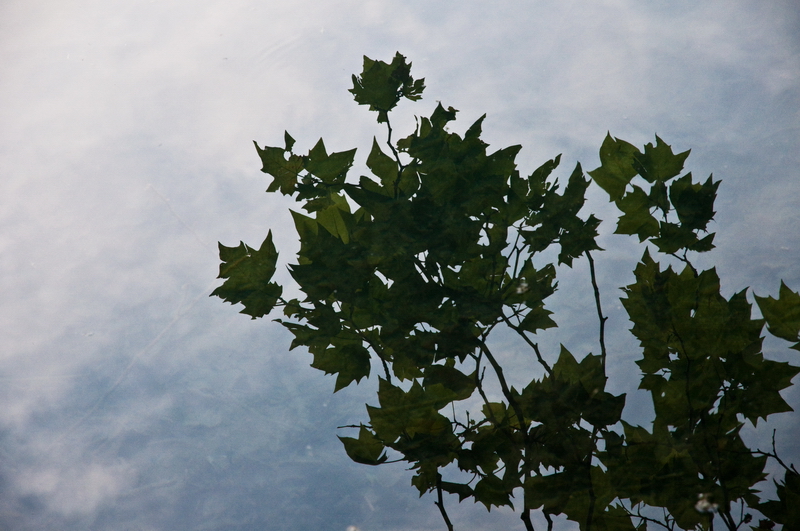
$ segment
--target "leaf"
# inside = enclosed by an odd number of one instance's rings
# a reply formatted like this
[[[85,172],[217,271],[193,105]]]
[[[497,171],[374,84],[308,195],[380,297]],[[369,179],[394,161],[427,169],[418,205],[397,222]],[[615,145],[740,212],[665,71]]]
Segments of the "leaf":
[[[649,197],[640,187],[634,185],[632,191],[626,194],[616,202],[617,207],[624,213],[619,219],[615,233],[618,234],[638,235],[640,243],[650,237],[659,235],[659,223],[651,213],[649,209],[653,206]]]
[[[675,253],[682,249],[697,247],[698,240],[696,234],[690,227],[668,222],[661,221],[659,225],[659,237],[650,239],[652,243],[657,246],[660,252],[668,254]]]
[[[441,487],[443,491],[453,494],[457,494],[459,498],[459,502],[463,501],[474,494],[473,489],[469,485],[457,483],[442,481],[441,483]]]
[[[349,208],[344,197],[335,194],[330,197],[336,202],[327,208],[317,211],[316,216],[316,222],[327,230],[331,235],[340,239],[345,244],[349,243],[350,239],[349,231],[342,212],[349,213]]]
[[[310,173],[318,177],[324,182],[328,184],[340,184],[344,181],[347,172],[352,165],[355,156],[356,148],[349,151],[327,154],[324,144],[321,138],[304,159],[304,167]]]
[[[367,166],[375,175],[379,177],[383,186],[388,187],[394,183],[399,178],[399,168],[396,161],[384,153],[380,148],[375,138],[373,138],[373,143],[372,148],[366,162]]]
[[[608,193],[611,201],[619,200],[623,195],[628,184],[637,173],[633,165],[636,156],[641,154],[637,148],[629,143],[619,139],[612,138],[609,132],[604,140],[599,153],[601,166],[588,173],[600,187]]]
[[[285,130],[284,138],[285,142],[285,146],[284,150],[287,152],[291,152],[293,147],[295,143],[295,139],[291,137],[287,130],[286,132]]]
[[[351,459],[358,463],[370,465],[378,465],[384,463],[387,459],[383,443],[372,433],[364,426],[360,426],[358,439],[347,437],[338,437],[343,444],[346,452]]]
[[[756,295],[755,299],[768,325],[768,331],[777,337],[793,342],[800,342],[800,294],[791,290],[781,281],[778,300],[772,297],[760,297]],[[797,343],[790,348],[800,351],[800,343]]]
[[[669,188],[670,199],[676,211],[682,226],[692,230],[705,230],[708,224],[712,220],[715,213],[713,207],[720,181],[713,182],[710,176],[704,184],[692,183],[691,172],[683,177],[674,181]]]
[[[649,143],[645,145],[644,153],[640,153],[635,156],[633,161],[633,165],[639,175],[649,182],[665,182],[678,175],[683,168],[685,160],[690,155],[690,150],[677,154],[673,154],[671,146],[664,143],[662,139],[656,136],[656,145]]]
[[[455,394],[454,400],[464,400],[471,397],[476,387],[476,380],[474,375],[468,376],[456,369],[451,367],[440,365],[431,365],[425,369],[423,385],[427,388],[435,384],[440,384],[451,391]]]
[[[490,475],[482,478],[475,486],[473,495],[476,501],[483,503],[489,511],[492,506],[500,507],[508,505],[513,509],[513,505],[510,499],[511,493],[507,488],[501,479]]]
[[[358,104],[369,105],[370,111],[378,111],[378,122],[383,123],[387,121],[388,112],[396,106],[401,97],[413,100],[419,100],[425,87],[423,79],[414,80],[410,75],[411,63],[406,63],[406,58],[397,52],[391,64],[380,61],[376,61],[364,56],[363,70],[360,76],[352,75],[353,88],[349,90]]]
[[[303,161],[301,157],[290,153],[288,159],[285,157],[286,150],[279,148],[266,146],[262,150],[254,140],[254,142],[257,152],[262,161],[262,172],[272,175],[274,179],[267,189],[268,192],[273,192],[278,190],[285,195],[291,195],[295,190],[299,174],[303,171]]]
[[[549,316],[554,312],[545,309],[543,304],[541,305],[530,309],[525,316],[519,326],[519,329],[530,332],[535,333],[539,330],[544,330],[550,328],[557,327],[557,323]]]
[[[769,500],[758,505],[758,509],[775,523],[784,524],[783,529],[787,531],[797,531],[800,527],[800,483],[800,475],[792,470],[786,470],[784,480],[782,483],[775,482],[778,500]]]
[[[369,376],[370,370],[370,352],[359,343],[347,343],[342,345],[337,345],[314,354],[314,360],[310,366],[323,371],[327,374],[337,374],[337,378],[334,393],[348,386],[354,381],[358,383],[363,378]]]
[[[278,254],[273,244],[271,230],[258,251],[241,242],[238,247],[229,247],[219,244],[219,253],[221,262],[218,278],[226,279],[224,283],[212,292],[210,296],[217,296],[230,304],[243,303],[244,309],[239,312],[249,315],[254,319],[265,315],[270,312],[275,305],[282,292],[282,288],[276,283],[270,281],[275,271]]]

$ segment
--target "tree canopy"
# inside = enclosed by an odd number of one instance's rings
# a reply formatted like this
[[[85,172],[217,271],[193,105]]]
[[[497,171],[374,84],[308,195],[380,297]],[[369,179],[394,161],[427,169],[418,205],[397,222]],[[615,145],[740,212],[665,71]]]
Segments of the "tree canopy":
[[[351,436],[339,437],[352,460],[370,465],[404,460],[414,472],[410,483],[422,493],[433,492],[447,529],[453,529],[442,495],[447,492],[491,507],[515,506],[528,530],[533,530],[532,511],[540,511],[550,528],[559,514],[578,523],[582,530],[710,529],[714,526],[799,529],[800,475],[772,449],[749,448],[739,434],[744,426],[792,410],[781,395],[800,368],[764,357],[762,329],[800,348],[800,295],[781,283],[778,297],[754,297],[763,318],[755,318],[745,290],[723,298],[716,269],[697,271],[691,257],[714,249],[714,233],[709,232],[719,180],[697,180],[683,169],[690,151],[677,153],[659,137],[640,148],[608,134],[600,148],[600,167],[586,173],[578,163],[563,183],[553,176],[561,161],[560,154],[523,177],[515,164],[519,144],[494,151],[480,138],[484,115],[460,134],[450,131],[458,110],[440,105],[407,136],[393,142],[390,113],[402,98],[419,101],[426,84],[411,76],[411,64],[398,52],[390,63],[367,58],[350,91],[359,105],[366,105],[386,128],[386,143],[374,139],[365,162],[372,175],[348,178],[357,150],[329,153],[321,138],[306,155],[294,153],[295,140],[285,132],[283,147],[255,146],[265,172],[273,178],[267,190],[294,197],[303,211],[291,210],[301,247],[289,271],[304,297],[287,300],[274,278],[278,256],[270,231],[260,247],[219,245],[223,283],[213,293],[255,319],[281,309],[280,323],[295,336],[289,348],[304,347],[313,355],[312,367],[336,376],[335,392],[377,373],[377,398]],[[607,366],[617,354],[606,350],[604,316],[595,271],[599,218],[583,214],[587,188],[595,183],[619,209],[615,233],[636,236],[643,249],[633,283],[623,288],[622,302],[641,346],[640,387],[651,394],[655,414],[649,427],[624,421],[625,396],[606,392]],[[591,271],[586,291],[587,325],[598,328],[600,353],[541,352],[536,333],[558,326],[545,301],[557,290],[559,270],[585,258]],[[502,329],[517,335],[532,353],[527,385],[518,389],[506,382],[502,354],[489,347],[489,335]],[[778,500],[763,500],[756,486],[767,478],[767,460],[775,459],[785,474],[776,480]]]

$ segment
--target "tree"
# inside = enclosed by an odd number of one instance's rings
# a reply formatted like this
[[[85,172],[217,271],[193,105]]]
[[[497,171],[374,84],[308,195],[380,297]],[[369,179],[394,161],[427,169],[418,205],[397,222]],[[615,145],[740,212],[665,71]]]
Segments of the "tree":
[[[708,231],[719,181],[696,182],[691,173],[682,174],[689,151],[676,154],[660,137],[640,149],[608,134],[600,149],[601,166],[585,175],[578,163],[563,186],[551,176],[561,162],[558,155],[523,178],[514,164],[520,145],[489,152],[480,137],[483,116],[460,135],[448,130],[458,111],[438,105],[431,116],[418,118],[415,132],[393,143],[389,114],[401,99],[420,100],[425,80],[412,78],[407,60],[398,53],[390,63],[364,58],[364,67],[350,91],[358,104],[367,105],[387,131],[387,153],[375,139],[365,162],[373,176],[347,179],[357,150],[328,153],[321,138],[306,156],[293,153],[294,139],[286,132],[284,147],[256,147],[265,171],[274,178],[267,191],[295,197],[306,213],[291,211],[302,246],[289,271],[306,298],[286,300],[273,278],[278,256],[270,232],[260,247],[219,245],[223,284],[212,292],[255,319],[282,308],[280,323],[295,335],[290,348],[306,347],[313,356],[313,367],[336,376],[335,392],[378,371],[377,405],[367,405],[368,419],[355,426],[355,437],[340,437],[348,455],[360,464],[379,465],[393,459],[407,462],[414,473],[411,483],[422,493],[433,492],[447,529],[453,529],[443,502],[444,492],[485,504],[487,509],[508,505],[521,494],[521,520],[532,531],[531,512],[539,510],[551,527],[557,514],[579,523],[581,530],[711,529],[715,521],[732,531],[752,521],[755,510],[764,516],[758,528],[767,529],[779,522],[787,531],[799,526],[800,474],[771,450],[750,449],[739,436],[743,425],[792,410],[780,395],[800,369],[765,358],[761,351],[763,328],[800,350],[800,295],[782,284],[778,298],[755,296],[764,319],[754,318],[744,290],[724,299],[715,269],[697,271],[689,257],[713,249],[714,234]],[[645,249],[622,300],[642,348],[640,388],[650,391],[655,413],[650,429],[623,421],[625,397],[607,392],[605,322],[595,272],[599,218],[580,216],[592,180],[621,211],[615,233],[636,236]],[[601,353],[575,357],[563,344],[558,354],[540,352],[536,332],[557,326],[544,302],[556,291],[558,269],[586,257],[592,289],[585,294],[596,318]],[[530,382],[520,390],[507,383],[500,356],[489,347],[489,335],[504,328],[516,334],[532,352]],[[762,501],[755,486],[766,478],[767,459],[775,459],[785,472],[776,500]],[[547,262],[547,249],[557,249],[557,264]]]

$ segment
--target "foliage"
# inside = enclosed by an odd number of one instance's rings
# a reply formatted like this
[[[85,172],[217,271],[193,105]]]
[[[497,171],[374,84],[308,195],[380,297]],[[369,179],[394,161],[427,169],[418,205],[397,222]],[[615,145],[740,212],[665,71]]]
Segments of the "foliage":
[[[751,521],[751,510],[763,512],[762,529],[776,522],[797,529],[798,474],[772,452],[749,449],[740,436],[743,426],[791,409],[780,395],[800,369],[763,358],[762,327],[800,349],[800,295],[781,284],[779,299],[755,297],[764,319],[755,319],[744,290],[724,299],[716,270],[696,271],[687,254],[711,251],[715,234],[708,231],[719,181],[696,182],[690,172],[681,175],[689,152],[676,153],[660,138],[641,149],[608,135],[600,148],[600,167],[585,175],[578,163],[564,184],[552,177],[561,157],[547,161],[525,178],[514,163],[520,145],[492,151],[481,138],[482,116],[461,135],[448,130],[458,111],[438,105],[430,117],[418,118],[416,130],[393,144],[389,113],[401,99],[419,100],[425,80],[411,78],[410,65],[399,52],[390,63],[364,58],[364,73],[353,77],[352,95],[387,125],[389,153],[374,139],[365,163],[373,175],[347,180],[356,150],[328,154],[322,139],[305,155],[293,153],[294,139],[286,132],[284,147],[256,147],[265,171],[274,179],[267,190],[295,197],[305,212],[291,211],[302,246],[289,272],[306,297],[286,301],[273,278],[278,257],[270,233],[260,248],[220,246],[222,284],[212,294],[245,307],[241,312],[256,318],[282,307],[284,318],[275,319],[295,335],[290,348],[305,347],[313,356],[313,367],[336,376],[335,392],[378,372],[377,405],[367,405],[368,420],[357,426],[358,437],[340,437],[350,458],[376,466],[392,459],[406,461],[415,472],[411,482],[422,493],[434,491],[447,528],[453,529],[443,503],[443,491],[484,504],[487,509],[508,505],[521,494],[521,519],[532,530],[531,511],[540,510],[552,528],[554,515],[564,515],[585,530],[630,530],[658,526],[668,529],[710,529],[715,518],[732,531]],[[650,392],[656,414],[649,429],[622,421],[625,396],[607,393],[605,326],[593,260],[600,219],[580,214],[592,179],[621,211],[615,233],[635,236],[646,247],[622,300],[642,348],[640,388]],[[539,350],[536,333],[557,326],[544,302],[556,291],[558,268],[587,257],[593,290],[586,293],[599,321],[601,353],[576,357],[564,345],[553,364]],[[521,337],[535,358],[529,383],[519,390],[507,383],[500,358],[488,345],[489,334],[504,328]],[[755,487],[764,477],[768,458],[776,459],[787,471],[776,500],[762,502]],[[651,253],[680,265],[680,271],[658,262]],[[547,262],[548,249],[557,250],[557,264]]]

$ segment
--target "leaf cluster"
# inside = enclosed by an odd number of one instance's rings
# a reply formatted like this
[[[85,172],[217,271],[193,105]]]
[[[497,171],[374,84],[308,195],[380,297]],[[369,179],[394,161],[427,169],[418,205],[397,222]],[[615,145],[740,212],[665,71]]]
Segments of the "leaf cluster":
[[[561,162],[558,155],[524,177],[517,168],[518,145],[492,151],[480,137],[483,115],[461,134],[450,131],[458,110],[440,105],[407,136],[392,143],[389,113],[401,99],[420,100],[425,80],[411,78],[410,64],[398,53],[390,63],[364,58],[364,71],[353,79],[353,99],[377,113],[387,129],[387,152],[375,138],[365,162],[372,175],[349,178],[356,150],[328,153],[322,139],[305,155],[294,153],[295,140],[285,132],[283,147],[256,146],[263,170],[273,178],[267,190],[296,198],[304,212],[291,210],[301,247],[289,271],[304,297],[286,300],[273,278],[278,258],[270,233],[260,249],[220,246],[222,285],[211,294],[244,306],[242,312],[256,319],[282,307],[280,323],[294,335],[290,348],[303,347],[313,355],[312,366],[336,377],[335,392],[376,374],[378,393],[355,437],[340,437],[348,455],[356,462],[375,465],[401,459],[415,472],[411,482],[422,494],[436,490],[446,524],[450,526],[441,496],[444,491],[491,507],[510,506],[522,494],[521,519],[532,531],[531,512],[539,509],[552,525],[552,516],[564,515],[584,529],[633,530],[652,524],[672,529],[708,528],[716,513],[730,530],[743,523],[734,516],[735,505],[759,509],[774,522],[789,522],[798,476],[789,468],[777,501],[761,502],[754,486],[765,478],[766,461],[778,454],[749,449],[739,436],[742,426],[791,409],[779,393],[790,385],[799,368],[766,359],[761,351],[763,324],[778,337],[800,344],[800,296],[781,284],[780,299],[755,297],[765,319],[754,319],[744,291],[724,299],[715,270],[695,271],[687,253],[711,251],[714,234],[707,234],[719,181],[694,182],[690,172],[680,177],[688,151],[676,154],[661,138],[641,149],[608,135],[600,148],[600,166],[585,177],[578,163],[562,185],[554,175]],[[592,179],[621,210],[616,233],[634,235],[647,247],[622,300],[642,348],[640,388],[650,392],[656,414],[650,429],[622,421],[625,396],[607,393],[605,325],[592,257],[601,220],[581,214]],[[598,312],[601,353],[576,358],[565,346],[551,363],[535,341],[537,332],[557,326],[545,303],[558,287],[558,268],[586,256],[594,290],[587,290],[587,304]],[[532,351],[530,382],[519,390],[507,383],[500,358],[488,345],[489,334],[504,329],[515,335]],[[680,273],[653,260],[646,244],[685,265]],[[663,518],[652,517],[653,508],[663,509]]]

